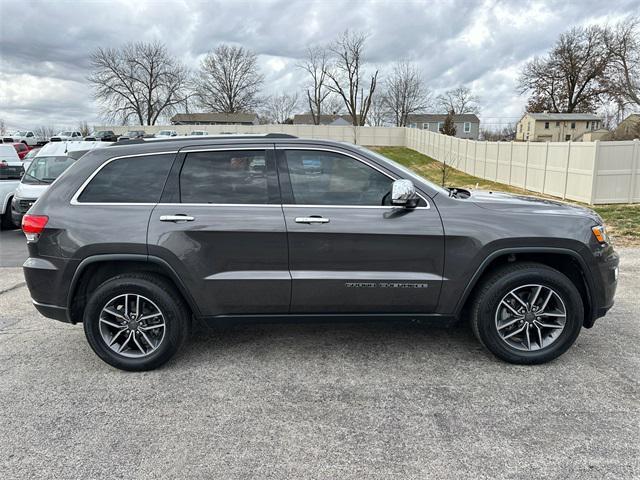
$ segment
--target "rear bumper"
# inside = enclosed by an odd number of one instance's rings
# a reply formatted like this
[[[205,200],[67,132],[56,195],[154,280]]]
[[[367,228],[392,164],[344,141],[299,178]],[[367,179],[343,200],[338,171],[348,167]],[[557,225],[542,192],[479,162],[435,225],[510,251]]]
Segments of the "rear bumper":
[[[37,302],[33,299],[32,302],[35,307],[43,316],[63,322],[67,323],[71,323],[69,317],[67,308],[58,306],[45,304]]]

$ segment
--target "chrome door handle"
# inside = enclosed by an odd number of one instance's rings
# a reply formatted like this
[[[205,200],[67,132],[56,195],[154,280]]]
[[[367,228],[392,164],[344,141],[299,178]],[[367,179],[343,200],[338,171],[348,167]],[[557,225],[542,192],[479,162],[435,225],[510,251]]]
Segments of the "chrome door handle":
[[[160,217],[160,221],[165,222],[171,222],[190,221],[194,221],[195,217],[190,216],[182,214],[178,214],[176,215],[161,215]]]
[[[321,217],[319,216],[313,216],[309,217],[296,217],[295,220],[296,223],[315,224],[320,224],[329,223],[331,219]]]

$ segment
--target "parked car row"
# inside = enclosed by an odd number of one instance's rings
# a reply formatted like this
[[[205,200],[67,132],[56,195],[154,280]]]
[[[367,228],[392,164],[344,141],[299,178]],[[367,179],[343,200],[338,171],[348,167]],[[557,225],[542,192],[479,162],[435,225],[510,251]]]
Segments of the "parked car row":
[[[5,229],[19,228],[23,216],[45,190],[73,163],[85,153],[92,149],[109,145],[110,143],[78,141],[72,142],[51,142],[40,148],[29,149],[21,159],[16,148],[12,145],[0,144],[0,228]]]

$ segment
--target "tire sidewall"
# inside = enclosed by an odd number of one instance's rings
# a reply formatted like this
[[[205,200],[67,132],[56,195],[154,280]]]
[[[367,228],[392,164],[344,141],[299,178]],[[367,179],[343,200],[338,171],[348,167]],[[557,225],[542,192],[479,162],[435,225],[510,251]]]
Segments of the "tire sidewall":
[[[584,309],[580,294],[571,281],[561,273],[549,269],[533,268],[509,273],[505,275],[492,285],[480,303],[477,311],[478,331],[482,342],[497,356],[509,362],[531,364],[544,363],[557,357],[563,353],[574,343],[580,332],[584,316]],[[515,288],[528,284],[539,284],[553,289],[561,298],[565,305],[567,312],[565,327],[559,337],[550,345],[542,349],[529,352],[516,349],[507,345],[499,335],[495,322],[496,311],[503,297]]]
[[[178,304],[158,285],[145,279],[133,278],[111,279],[99,286],[91,296],[84,313],[83,324],[86,337],[91,347],[100,358],[109,364],[117,368],[134,371],[154,369],[167,361],[178,349],[182,343],[186,334],[185,323],[182,312]],[[164,316],[165,326],[165,334],[161,344],[153,353],[142,358],[131,358],[120,355],[109,348],[103,339],[99,329],[99,319],[101,311],[110,300],[122,294],[139,294],[154,302]]]

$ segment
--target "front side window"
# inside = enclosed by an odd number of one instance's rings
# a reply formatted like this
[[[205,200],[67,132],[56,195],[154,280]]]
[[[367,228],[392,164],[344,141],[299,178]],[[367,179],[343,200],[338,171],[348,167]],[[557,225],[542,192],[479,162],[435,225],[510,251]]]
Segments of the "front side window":
[[[274,203],[269,194],[269,186],[265,150],[245,151],[216,151],[187,153],[180,175],[180,194],[182,203],[215,204],[263,204]]]
[[[464,132],[466,133],[470,133],[471,131],[471,126],[470,122],[465,122],[464,125]]]
[[[571,124],[571,129],[575,129],[576,128],[576,124],[577,123],[573,122]]]
[[[70,166],[75,162],[75,159],[67,156],[43,156],[39,157],[35,157],[27,169],[21,183],[32,184],[50,184],[55,180]]]
[[[162,191],[174,158],[174,154],[162,154],[116,159],[105,165],[95,176],[84,189],[77,200],[82,203],[157,203],[160,199]]]
[[[544,127],[545,129],[549,129],[550,125],[550,122],[545,122]]]
[[[291,150],[286,153],[287,163],[294,203],[308,205],[334,205],[377,206],[390,205],[390,196],[393,180],[384,174],[366,164],[355,159],[338,153],[309,150]]]

